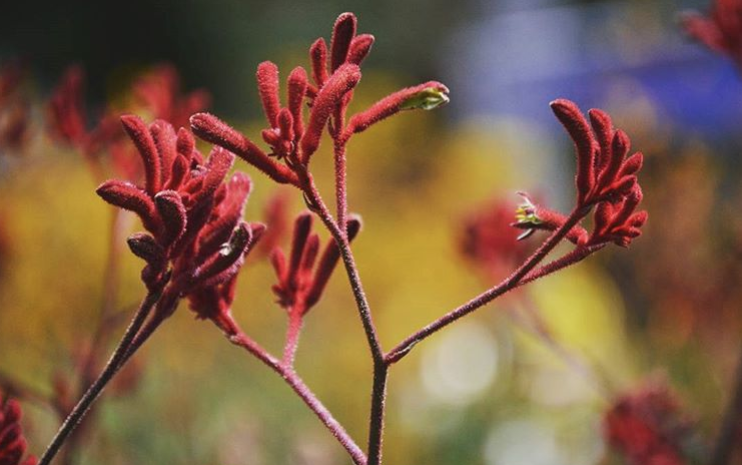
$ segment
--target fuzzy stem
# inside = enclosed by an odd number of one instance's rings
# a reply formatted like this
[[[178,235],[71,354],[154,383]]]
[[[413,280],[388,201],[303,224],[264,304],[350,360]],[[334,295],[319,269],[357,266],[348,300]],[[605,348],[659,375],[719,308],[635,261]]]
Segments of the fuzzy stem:
[[[336,204],[337,212],[337,226],[347,240],[347,223],[348,209],[347,202],[346,163],[345,142],[338,139],[335,144],[334,149],[335,173]]]
[[[316,211],[338,245],[362,322],[374,364],[374,382],[372,390],[372,398],[370,414],[368,451],[369,465],[380,465],[382,455],[382,444],[386,391],[386,383],[388,375],[389,364],[385,361],[385,357],[371,313],[369,304],[365,294],[350,246],[346,230],[339,227],[338,223],[334,221],[311,178],[306,176],[305,194],[316,207]]]
[[[284,368],[288,369],[294,366],[295,357],[303,324],[303,313],[301,308],[295,307],[289,308],[289,318],[287,331],[285,340],[283,358],[281,363]]]
[[[727,465],[730,461],[735,445],[739,446],[735,439],[739,437],[742,421],[742,353],[740,353],[737,370],[736,371],[734,391],[723,415],[722,425],[714,447],[712,456],[709,462],[710,465]]]
[[[160,297],[161,292],[149,292],[145,297],[122,338],[102,372],[78,402],[61,426],[54,438],[40,459],[37,465],[48,465],[61,448],[64,442],[76,427],[103,390],[130,355],[129,350],[131,343],[144,322],[147,316]]]
[[[561,227],[556,230],[546,240],[517,270],[499,284],[446,314],[408,337],[396,346],[386,355],[385,360],[390,364],[396,363],[410,352],[414,345],[452,323],[489,303],[495,299],[518,286],[522,279],[551,252],[576,224],[589,213],[591,207],[577,207],[569,216]]]
[[[563,256],[537,268],[532,270],[515,285],[519,287],[532,282],[546,276],[580,262],[592,254],[603,248],[607,244],[603,243],[590,246],[581,246],[576,248]]]
[[[372,398],[369,428],[368,449],[368,465],[380,465],[382,461],[383,434],[388,373],[390,365],[383,361],[374,363],[374,372],[372,394]]]
[[[256,342],[242,332],[229,338],[230,342],[244,349],[278,374],[294,391],[329,430],[351,457],[355,465],[366,465],[367,461],[365,455],[342,425],[333,417],[331,413],[319,400],[293,369],[285,366],[277,359],[271,355]]]
[[[364,291],[347,236],[340,228],[338,224],[333,218],[312,180],[308,177],[308,182],[304,189],[305,194],[316,207],[316,211],[336,242],[343,260],[362,322],[374,362],[378,363],[384,361],[384,355],[371,314],[369,304]]]

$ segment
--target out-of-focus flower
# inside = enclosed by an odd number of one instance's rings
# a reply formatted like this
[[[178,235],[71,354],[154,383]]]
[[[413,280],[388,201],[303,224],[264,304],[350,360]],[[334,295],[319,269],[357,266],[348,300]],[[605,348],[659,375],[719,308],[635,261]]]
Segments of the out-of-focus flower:
[[[319,255],[320,241],[319,237],[316,233],[312,233],[312,214],[307,212],[298,216],[295,222],[290,255],[288,261],[283,251],[278,247],[274,249],[271,258],[278,280],[272,288],[281,306],[289,311],[303,315],[318,302],[340,258],[340,253],[337,244],[333,239],[329,240],[315,269],[315,263]],[[360,230],[361,224],[359,218],[351,218],[348,225],[348,238],[352,241]]]
[[[738,67],[742,67],[742,0],[715,0],[708,17],[696,12],[685,12],[680,16],[683,26],[688,34],[712,50],[727,56],[735,62]]]
[[[122,122],[142,158],[146,181],[141,187],[126,181],[109,180],[96,189],[102,198],[113,205],[136,213],[149,233],[136,233],[127,240],[132,252],[147,262],[142,274],[142,280],[151,290],[167,286],[156,308],[156,317],[163,320],[172,313],[178,300],[185,296],[199,318],[211,319],[226,332],[234,330],[230,309],[234,296],[236,277],[244,262],[244,258],[263,230],[263,225],[246,223],[241,217],[251,186],[249,177],[237,172],[225,183],[225,178],[234,161],[234,155],[217,146],[206,159],[196,149],[192,135],[182,127],[177,133],[169,123],[158,120],[148,126],[136,116],[122,116]]]
[[[612,448],[627,459],[628,463],[635,465],[684,465],[690,463],[684,456],[684,452],[687,447],[693,447],[697,442],[695,436],[695,425],[682,411],[679,402],[664,383],[653,382],[618,398],[605,414],[603,428],[606,441]]]
[[[30,138],[30,129],[29,125],[30,109],[29,103],[22,93],[21,89],[26,69],[20,61],[12,61],[0,68],[0,153],[10,152],[21,152]]]
[[[285,190],[280,189],[269,198],[264,207],[263,214],[263,221],[267,227],[254,253],[264,256],[271,254],[276,247],[281,243],[288,231],[288,209],[290,201],[289,192]]]
[[[209,107],[211,102],[211,96],[206,90],[198,89],[186,94],[182,94],[180,76],[174,66],[167,64],[160,64],[134,81],[132,92],[137,104],[152,113],[153,118],[167,120],[175,127],[187,127],[190,116]]]
[[[16,400],[10,399],[5,399],[0,393],[0,465],[34,465],[38,462],[34,456],[29,456],[23,459],[27,449],[27,443],[24,437],[20,423],[22,412],[19,404]]]
[[[119,176],[130,178],[136,178],[142,175],[141,166],[137,161],[138,157],[121,130],[118,118],[120,111],[112,108],[106,109],[90,130],[88,123],[89,116],[84,103],[84,72],[80,66],[72,66],[67,69],[50,99],[47,109],[47,117],[49,133],[55,139],[74,147],[82,152],[94,172],[100,173],[99,155],[107,151],[114,173]],[[201,89],[187,94],[181,94],[179,77],[175,68],[169,65],[159,65],[134,81],[131,88],[132,100],[127,106],[130,110],[145,111],[154,118],[168,121],[177,127],[186,125],[189,117],[192,113],[203,110],[208,107],[210,100],[209,94]]]
[[[516,211],[516,206],[510,202],[499,198],[477,208],[463,219],[459,234],[459,248],[463,256],[472,264],[485,273],[490,280],[502,278],[514,269],[527,258],[530,248],[525,242],[518,240],[519,234],[511,225]]]

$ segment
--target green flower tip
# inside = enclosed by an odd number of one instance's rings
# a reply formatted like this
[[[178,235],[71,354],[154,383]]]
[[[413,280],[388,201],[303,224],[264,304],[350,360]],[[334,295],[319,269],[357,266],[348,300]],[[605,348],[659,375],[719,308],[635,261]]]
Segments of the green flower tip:
[[[400,107],[401,110],[411,110],[416,109],[431,110],[443,105],[447,104],[450,100],[448,96],[448,89],[444,86],[439,84],[439,85],[428,87],[412,95],[403,102]]]
[[[523,203],[518,206],[515,213],[516,224],[521,225],[538,225],[542,223],[542,220],[538,217],[536,208],[528,196],[522,193],[518,193],[523,197]]]

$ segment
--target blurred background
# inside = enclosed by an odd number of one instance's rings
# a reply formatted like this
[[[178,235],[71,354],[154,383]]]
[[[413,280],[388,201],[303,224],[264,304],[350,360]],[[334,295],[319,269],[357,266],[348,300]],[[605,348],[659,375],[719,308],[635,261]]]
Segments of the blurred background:
[[[11,2],[0,17],[0,66],[21,63],[20,98],[30,118],[21,143],[1,149],[0,169],[0,381],[26,391],[26,428],[31,451],[40,454],[59,424],[47,398],[74,397],[77,370],[109,296],[115,294],[112,343],[144,292],[139,279],[140,262],[124,250],[112,283],[106,284],[113,211],[93,193],[99,181],[79,151],[44,135],[45,104],[67,67],[77,63],[86,73],[85,99],[91,127],[105,111],[151,111],[130,104],[131,84],[166,62],[179,72],[182,93],[204,88],[212,97],[209,109],[257,141],[264,126],[255,85],[255,68],[262,60],[276,61],[284,78],[295,65],[308,66],[307,48],[320,35],[328,39],[335,17],[345,10],[359,15],[359,31],[377,36],[352,108],[357,111],[399,88],[435,78],[451,88],[451,104],[432,113],[403,113],[354,138],[349,146],[350,208],[364,217],[364,230],[353,245],[385,349],[505,277],[524,247],[538,245],[541,235],[516,245],[517,230],[495,254],[471,253],[472,227],[491,220],[506,226],[512,219],[491,213],[505,205],[514,212],[519,189],[566,213],[573,206],[573,146],[547,105],[559,96],[608,111],[646,157],[640,180],[650,221],[628,251],[613,246],[573,268],[517,291],[420,345],[391,372],[385,464],[583,465],[632,463],[605,441],[606,412],[628,393],[670,385],[680,423],[691,432],[676,441],[688,463],[698,463],[719,429],[719,419],[729,398],[740,345],[742,257],[741,176],[742,81],[732,62],[687,39],[678,24],[678,13],[688,8],[708,12],[708,1],[410,0],[299,2],[298,0],[121,2]],[[147,345],[125,380],[99,407],[70,464],[349,464],[341,448],[276,375],[228,344],[212,325],[196,321],[184,305]],[[365,443],[372,365],[344,273],[337,272],[322,302],[308,317],[297,359],[298,371],[361,445]],[[265,252],[252,255],[241,275],[234,313],[248,333],[274,352],[280,352],[286,321],[269,288],[275,281]],[[296,191],[282,191],[242,161],[235,168],[251,173],[256,186],[245,216],[251,221],[265,221],[280,198],[288,225],[304,205]],[[312,163],[322,188],[331,192],[331,154],[325,146]],[[138,230],[137,221],[121,218],[128,232]],[[286,248],[286,234],[275,239]]]

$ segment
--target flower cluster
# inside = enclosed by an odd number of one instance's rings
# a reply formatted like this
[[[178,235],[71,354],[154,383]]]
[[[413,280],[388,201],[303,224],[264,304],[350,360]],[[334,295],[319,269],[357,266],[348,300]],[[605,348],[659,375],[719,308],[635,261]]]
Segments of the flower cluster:
[[[643,387],[639,391],[625,395],[617,400],[604,416],[604,434],[608,444],[627,459],[629,464],[640,465],[651,464],[674,465],[685,465],[684,450],[686,445],[690,447],[695,443],[693,422],[682,416],[679,403],[664,385],[655,383]]]
[[[296,312],[301,317],[312,308],[319,300],[340,257],[340,252],[336,242],[330,238],[315,269],[315,264],[319,255],[320,239],[316,233],[312,233],[313,216],[308,211],[298,216],[295,222],[290,254],[288,261],[282,249],[277,246],[272,252],[271,259],[278,281],[272,288],[273,292],[277,296],[279,305],[291,312]],[[348,224],[348,238],[352,241],[360,230],[361,224],[359,218],[351,218]]]
[[[27,447],[27,443],[23,435],[20,423],[22,414],[20,406],[17,401],[10,399],[4,399],[0,395],[0,465],[34,465],[38,462],[34,456],[29,456],[23,460]]]
[[[306,187],[307,168],[311,157],[318,150],[323,132],[327,127],[337,146],[344,146],[351,136],[400,111],[414,109],[432,109],[448,101],[448,90],[443,84],[433,81],[398,91],[384,98],[366,110],[354,115],[346,122],[346,112],[352,98],[353,90],[361,79],[360,65],[369,53],[374,42],[374,36],[367,34],[356,35],[357,21],[353,14],[345,13],[339,16],[335,24],[329,49],[324,39],[317,39],[310,48],[311,82],[306,70],[300,66],[293,69],[288,77],[287,105],[282,106],[279,96],[279,74],[277,65],[267,61],[260,64],[257,71],[258,89],[268,126],[262,133],[263,140],[271,149],[267,152],[211,114],[202,113],[192,116],[191,123],[194,133],[203,139],[232,151],[279,183],[292,184],[302,188]],[[304,114],[305,104],[310,108],[308,118]]]
[[[681,17],[683,26],[688,34],[711,49],[732,59],[738,66],[742,68],[742,0],[716,0],[708,17],[695,12],[685,12]]]
[[[234,161],[234,155],[216,146],[206,160],[195,147],[193,136],[182,127],[177,133],[169,123],[157,120],[149,126],[136,116],[122,116],[121,121],[141,156],[145,172],[145,184],[141,187],[126,181],[110,180],[98,187],[97,192],[109,204],[136,212],[148,233],[136,233],[127,240],[133,253],[147,262],[141,277],[150,290],[162,289],[167,283],[163,296],[158,303],[156,315],[161,319],[169,316],[180,298],[186,296],[198,317],[211,319],[226,331],[234,330],[229,311],[233,299],[236,276],[244,261],[244,257],[264,229],[262,225],[246,223],[241,217],[252,185],[249,178],[238,171],[225,183],[225,178]]]
[[[641,234],[641,228],[649,217],[645,211],[635,211],[643,196],[636,175],[643,165],[643,156],[640,151],[630,156],[630,140],[624,132],[613,128],[610,116],[601,110],[593,109],[589,111],[589,123],[575,103],[561,98],[551,103],[552,110],[570,135],[575,145],[577,157],[577,170],[575,180],[577,194],[576,209],[587,214],[594,206],[593,229],[590,233],[578,224],[568,231],[567,238],[579,246],[598,246],[611,242],[624,247]],[[512,225],[525,230],[522,239],[537,230],[555,231],[566,222],[566,216],[535,204],[524,194],[524,203],[517,211],[517,221]]]
[[[112,108],[106,109],[93,128],[88,130],[88,117],[84,102],[84,72],[79,66],[71,66],[64,74],[50,99],[47,109],[47,118],[50,134],[54,139],[79,149],[96,172],[99,170],[97,156],[104,151],[108,152],[113,170],[116,174],[130,178],[135,178],[141,175],[141,166],[136,162],[137,156],[121,130],[118,118],[119,110]],[[171,65],[161,65],[139,77],[132,85],[130,91],[132,101],[126,106],[149,113],[153,118],[168,121],[176,127],[186,126],[190,115],[208,107],[211,98],[204,90],[197,90],[185,95],[181,94],[180,81],[176,70]]]

